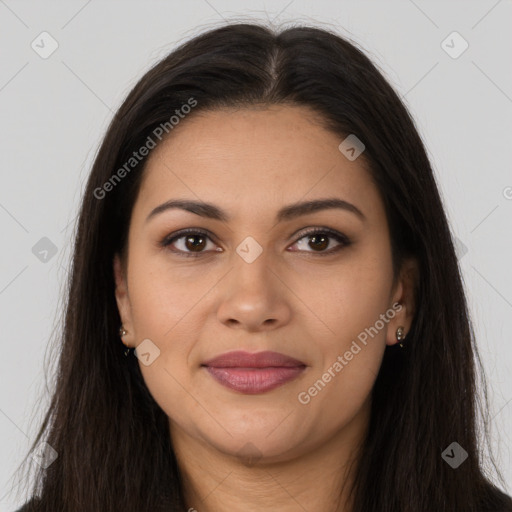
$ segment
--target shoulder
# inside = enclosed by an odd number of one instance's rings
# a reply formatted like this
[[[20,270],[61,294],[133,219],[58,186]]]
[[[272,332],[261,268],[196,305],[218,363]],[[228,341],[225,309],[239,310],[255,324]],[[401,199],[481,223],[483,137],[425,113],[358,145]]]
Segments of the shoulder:
[[[489,486],[487,489],[485,494],[482,499],[479,511],[484,512],[512,512],[512,497],[504,493],[495,486]]]

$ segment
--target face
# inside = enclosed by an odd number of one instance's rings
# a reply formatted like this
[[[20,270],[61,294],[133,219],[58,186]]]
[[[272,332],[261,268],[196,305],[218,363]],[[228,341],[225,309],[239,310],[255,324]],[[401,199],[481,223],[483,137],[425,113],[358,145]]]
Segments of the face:
[[[304,107],[276,106],[265,109],[226,110],[203,113],[185,120],[151,153],[130,222],[126,269],[115,256],[116,298],[123,324],[128,333],[123,340],[143,355],[138,362],[147,387],[169,419],[171,437],[176,440],[185,438],[227,454],[239,454],[250,446],[256,456],[276,461],[304,454],[368,418],[371,393],[386,345],[395,344],[398,325],[407,333],[411,322],[410,286],[404,277],[393,286],[391,247],[384,206],[361,157],[351,161],[337,148],[344,138],[323,129],[314,114]],[[242,359],[203,365],[216,356],[240,350],[253,354],[268,350],[294,359],[293,363],[278,358],[260,362],[265,369]],[[205,202],[216,208],[195,208],[195,212],[176,207],[152,211],[170,200]],[[340,201],[328,207],[296,209],[290,206],[327,199]]]

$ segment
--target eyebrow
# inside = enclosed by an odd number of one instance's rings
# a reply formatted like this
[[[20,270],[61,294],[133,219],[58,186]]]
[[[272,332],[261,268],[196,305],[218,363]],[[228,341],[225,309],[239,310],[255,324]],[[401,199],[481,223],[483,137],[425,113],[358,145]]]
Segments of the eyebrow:
[[[348,211],[355,214],[361,220],[365,222],[366,218],[362,211],[353,204],[338,198],[326,198],[296,203],[286,206],[279,210],[276,216],[276,221],[280,222],[292,220],[303,215],[314,213],[322,210],[333,209],[340,209]],[[182,199],[174,199],[166,202],[153,209],[147,217],[145,222],[165,211],[172,209],[181,209],[202,217],[208,218],[225,222],[229,222],[230,217],[224,210],[213,204],[205,202]]]

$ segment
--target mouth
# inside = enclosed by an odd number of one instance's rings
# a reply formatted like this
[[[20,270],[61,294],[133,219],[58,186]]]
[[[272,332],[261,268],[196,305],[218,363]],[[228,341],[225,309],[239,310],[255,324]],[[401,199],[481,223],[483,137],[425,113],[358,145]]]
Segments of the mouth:
[[[306,364],[294,358],[275,352],[266,351],[252,354],[244,351],[234,351],[219,356],[204,362],[201,366],[221,385],[244,394],[258,394],[272,390],[294,379],[304,372]]]

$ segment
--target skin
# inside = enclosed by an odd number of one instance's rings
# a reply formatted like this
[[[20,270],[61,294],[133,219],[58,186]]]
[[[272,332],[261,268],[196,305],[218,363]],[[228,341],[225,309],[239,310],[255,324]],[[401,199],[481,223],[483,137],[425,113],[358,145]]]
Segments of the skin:
[[[350,470],[368,425],[372,390],[386,345],[397,344],[396,329],[402,325],[407,335],[414,314],[413,285],[418,270],[415,260],[406,260],[395,287],[393,283],[390,237],[383,203],[361,157],[351,162],[337,149],[343,138],[323,128],[314,113],[303,106],[275,106],[263,108],[227,109],[196,114],[181,122],[150,155],[130,222],[127,261],[115,256],[116,299],[125,330],[124,343],[134,348],[148,337],[161,352],[148,366],[138,362],[148,389],[169,418],[169,431],[183,478],[187,505],[201,512],[243,510],[302,511],[306,510],[351,511],[347,488],[354,475]],[[205,360],[234,349],[277,351],[303,361],[308,367],[299,377],[273,390],[252,396],[220,386],[200,365]],[[355,356],[305,405],[298,400],[298,393],[307,391],[350,346],[360,333],[371,326],[397,302],[403,306]],[[348,210],[327,209],[278,223],[274,220],[277,210],[295,202],[333,197],[348,201],[364,212],[364,221]],[[171,199],[203,200],[221,207],[232,217],[228,222],[205,218],[180,209],[169,209],[145,221],[152,209]],[[198,237],[188,244],[185,236],[166,248],[158,245],[163,238],[185,228],[209,229],[213,236],[205,239],[199,258],[179,256],[179,250],[193,254]],[[332,238],[323,246],[302,233],[310,227],[330,228],[346,235],[353,242],[346,246]],[[235,251],[248,235],[257,241],[263,252],[250,264]],[[321,256],[337,246],[342,250]]]

